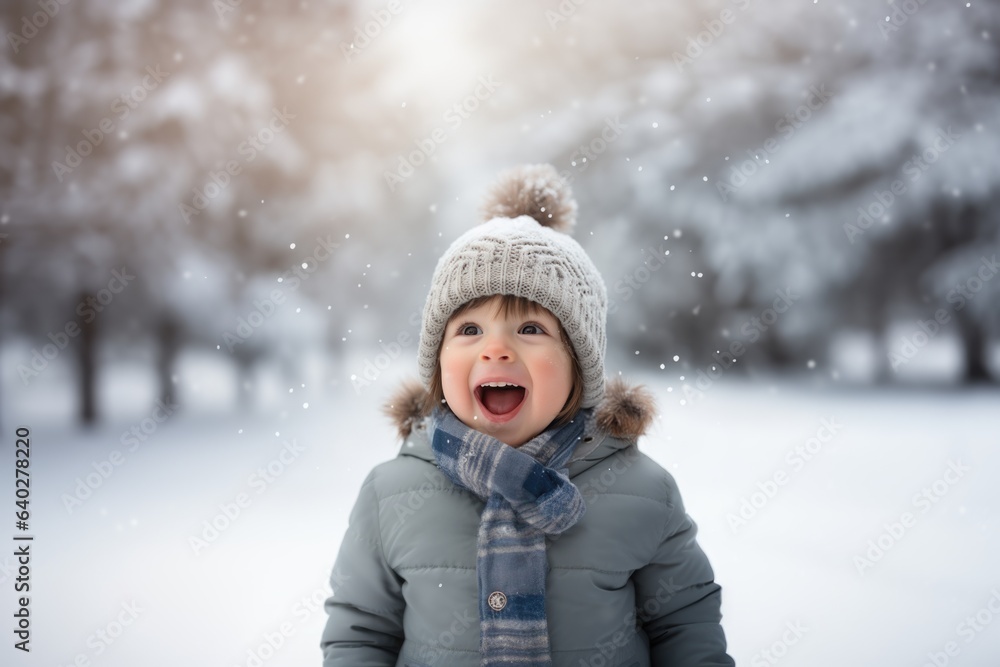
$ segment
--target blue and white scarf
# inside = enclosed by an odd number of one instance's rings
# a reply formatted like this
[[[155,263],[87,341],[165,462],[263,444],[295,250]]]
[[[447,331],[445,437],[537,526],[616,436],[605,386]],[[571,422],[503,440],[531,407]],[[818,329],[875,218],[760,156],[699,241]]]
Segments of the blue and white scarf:
[[[437,408],[432,415],[432,448],[440,469],[456,485],[468,490],[486,502],[478,533],[477,567],[481,629],[480,655],[482,667],[496,667],[502,665],[551,666],[551,658],[545,604],[547,562],[545,536],[560,534],[574,525],[585,513],[585,504],[582,495],[569,479],[566,465],[583,433],[588,410],[581,410],[571,422],[559,428],[550,428],[517,449],[465,425],[448,408]]]

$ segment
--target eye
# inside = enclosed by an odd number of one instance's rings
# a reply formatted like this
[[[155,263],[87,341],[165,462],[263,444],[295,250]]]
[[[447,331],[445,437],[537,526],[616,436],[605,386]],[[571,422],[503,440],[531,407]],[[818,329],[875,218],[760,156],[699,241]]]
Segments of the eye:
[[[533,323],[526,323],[520,328],[520,333],[532,335],[544,334],[545,332],[540,325]]]
[[[468,336],[478,335],[481,331],[478,325],[466,323],[459,326],[457,330],[457,335]]]

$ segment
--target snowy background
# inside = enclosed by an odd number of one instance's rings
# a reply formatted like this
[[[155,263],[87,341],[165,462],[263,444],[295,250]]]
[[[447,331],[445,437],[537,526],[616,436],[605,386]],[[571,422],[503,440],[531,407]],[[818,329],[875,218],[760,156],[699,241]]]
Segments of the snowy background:
[[[363,477],[400,447],[378,407],[401,378],[414,375],[419,316],[434,263],[451,240],[478,220],[478,203],[498,170],[523,162],[552,162],[570,183],[581,206],[576,234],[606,278],[610,299],[608,371],[652,387],[660,417],[640,447],[675,475],[724,590],[724,624],[738,665],[1000,665],[1000,491],[994,481],[1000,460],[1000,266],[1000,126],[1000,5],[982,0],[633,2],[312,2],[81,0],[65,4],[18,0],[0,6],[0,442],[11,502],[15,428],[31,429],[32,653],[13,650],[14,540],[0,550],[0,615],[7,620],[3,665],[317,665],[330,570]]]

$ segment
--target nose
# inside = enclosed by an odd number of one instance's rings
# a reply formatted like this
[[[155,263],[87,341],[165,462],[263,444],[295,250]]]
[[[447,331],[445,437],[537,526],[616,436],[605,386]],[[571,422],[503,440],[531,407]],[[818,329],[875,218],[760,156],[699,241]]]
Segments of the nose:
[[[500,333],[486,334],[486,339],[480,353],[481,360],[486,361],[511,361],[515,358],[513,351],[506,336]]]

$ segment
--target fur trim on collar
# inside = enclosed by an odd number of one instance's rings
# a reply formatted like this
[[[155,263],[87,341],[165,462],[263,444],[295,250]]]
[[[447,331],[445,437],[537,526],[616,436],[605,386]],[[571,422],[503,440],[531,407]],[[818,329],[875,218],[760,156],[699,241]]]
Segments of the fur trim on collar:
[[[598,428],[612,436],[621,439],[634,439],[644,434],[655,414],[655,403],[652,393],[643,385],[631,386],[619,377],[606,381],[605,396],[596,409],[594,417]],[[403,439],[409,436],[418,421],[423,418],[422,407],[427,391],[418,381],[411,380],[403,383],[384,406],[383,411],[394,423]]]

